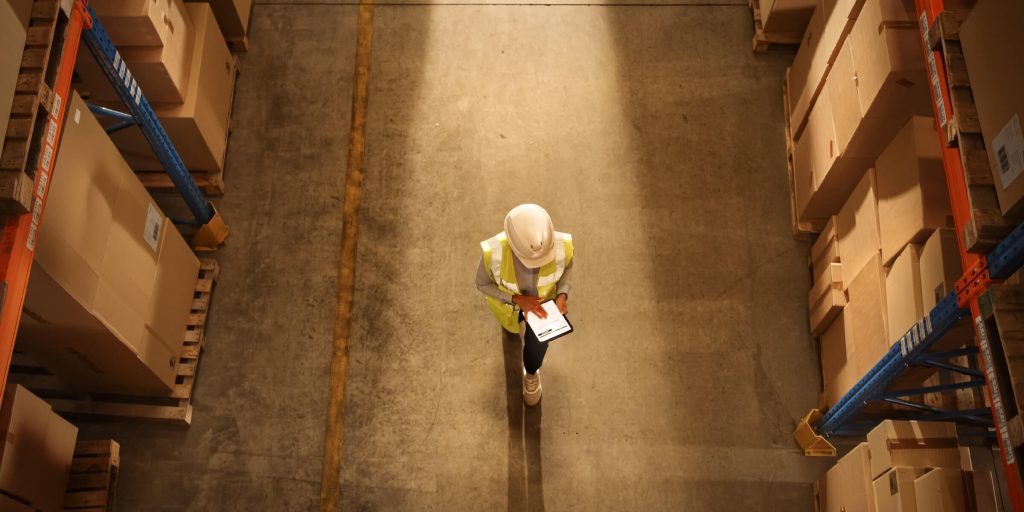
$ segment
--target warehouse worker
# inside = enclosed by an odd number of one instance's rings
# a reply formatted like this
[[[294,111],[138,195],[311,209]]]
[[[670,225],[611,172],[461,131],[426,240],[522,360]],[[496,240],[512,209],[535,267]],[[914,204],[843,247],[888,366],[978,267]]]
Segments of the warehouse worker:
[[[542,302],[554,299],[562,314],[568,313],[567,302],[571,286],[573,247],[571,235],[554,231],[552,221],[546,210],[536,204],[523,204],[512,209],[504,219],[504,231],[481,243],[483,253],[477,269],[476,286],[484,294],[487,304],[501,326],[510,333],[519,333],[527,314],[546,318],[547,314],[541,306]],[[528,323],[525,323],[523,358],[523,393],[525,404],[535,406],[541,398],[542,390],[539,373],[548,345],[540,342]]]

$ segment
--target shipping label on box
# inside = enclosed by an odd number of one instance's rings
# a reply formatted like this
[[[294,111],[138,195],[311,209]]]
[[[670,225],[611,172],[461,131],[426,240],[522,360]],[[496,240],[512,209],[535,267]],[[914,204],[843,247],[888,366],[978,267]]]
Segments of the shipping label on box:
[[[992,159],[1000,173],[1001,185],[1005,189],[1024,172],[1024,136],[1022,132],[1019,116],[1016,113],[993,140]]]

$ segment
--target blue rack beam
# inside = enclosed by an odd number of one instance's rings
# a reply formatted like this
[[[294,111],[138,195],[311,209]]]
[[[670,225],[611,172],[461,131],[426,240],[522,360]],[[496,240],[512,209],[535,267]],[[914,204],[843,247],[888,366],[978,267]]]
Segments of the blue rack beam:
[[[91,7],[86,6],[87,12],[92,19],[91,27],[82,31],[82,41],[95,57],[105,75],[113,86],[129,112],[131,121],[137,124],[192,214],[198,225],[206,225],[214,219],[215,211],[203,194],[188,171],[174,146],[145,97],[139,85],[134,78]]]
[[[880,361],[831,408],[825,413],[817,424],[813,426],[816,433],[827,439],[835,435],[842,435],[870,402],[885,401],[912,408],[920,408],[914,404],[899,400],[897,396],[909,396],[905,392],[895,395],[889,389],[906,368],[915,365],[927,365],[943,367],[965,374],[980,378],[982,374],[974,370],[941,363],[937,359],[972,353],[978,350],[973,348],[941,353],[928,352],[931,347],[962,318],[971,316],[970,308],[960,306],[963,290],[957,290],[949,294],[895,343]],[[1006,279],[1024,265],[1024,225],[1019,225],[989,253],[986,259],[989,276],[994,280]],[[990,416],[989,410],[973,411],[932,411],[927,412],[921,419],[977,418],[979,414]],[[984,386],[984,380],[973,380],[963,386]],[[992,365],[990,354],[984,354],[987,360],[987,367]],[[915,391],[929,390],[921,388]]]

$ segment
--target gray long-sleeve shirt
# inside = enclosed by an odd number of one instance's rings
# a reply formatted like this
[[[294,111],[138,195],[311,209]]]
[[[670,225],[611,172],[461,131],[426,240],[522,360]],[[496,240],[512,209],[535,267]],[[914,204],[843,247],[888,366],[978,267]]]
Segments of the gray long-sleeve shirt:
[[[512,300],[512,295],[501,291],[496,283],[492,280],[490,272],[485,266],[484,260],[481,255],[477,269],[476,278],[476,287],[484,294],[510,305],[514,304]],[[522,264],[518,258],[513,255],[514,267],[517,284],[521,294],[537,296],[537,284],[539,276],[539,269],[531,269]],[[556,286],[557,294],[569,294],[572,284],[572,271],[575,258],[570,260]]]

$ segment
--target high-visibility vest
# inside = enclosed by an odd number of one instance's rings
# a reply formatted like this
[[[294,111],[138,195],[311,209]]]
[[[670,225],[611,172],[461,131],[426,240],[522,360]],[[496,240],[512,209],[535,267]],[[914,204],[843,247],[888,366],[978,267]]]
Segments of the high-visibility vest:
[[[508,242],[506,233],[502,232],[487,240],[481,242],[485,267],[488,271],[493,282],[497,284],[501,291],[514,295],[520,294],[516,279],[513,252]],[[554,259],[539,269],[537,292],[542,301],[555,298],[558,282],[573,257],[573,247],[571,234],[555,232]],[[519,333],[519,306],[510,305],[489,296],[484,296],[489,308],[503,328],[512,333]]]

